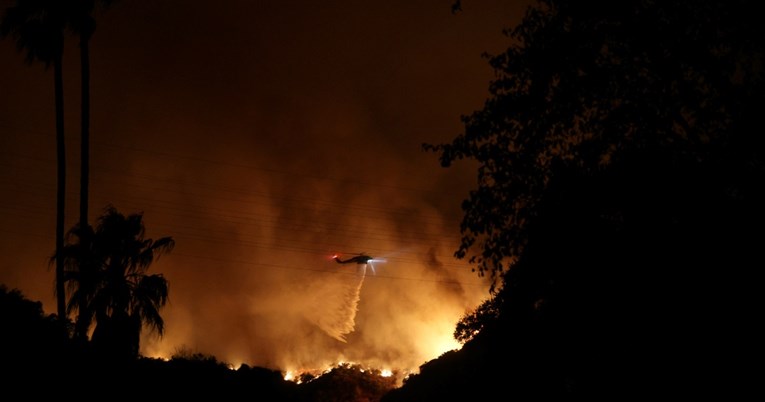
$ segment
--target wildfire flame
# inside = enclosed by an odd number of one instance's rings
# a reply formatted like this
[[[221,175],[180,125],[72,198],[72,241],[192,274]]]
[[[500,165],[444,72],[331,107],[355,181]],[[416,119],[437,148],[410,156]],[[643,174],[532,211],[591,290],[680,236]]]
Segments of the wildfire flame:
[[[282,286],[258,290],[257,296],[242,303],[244,297],[239,294],[231,294],[230,298],[216,299],[215,305],[198,305],[198,311],[175,310],[166,318],[171,327],[164,338],[142,337],[142,355],[168,358],[179,345],[186,345],[236,367],[243,364],[262,367],[280,372],[287,381],[306,382],[330,372],[338,365],[347,364],[402,382],[408,375],[417,374],[421,365],[461,346],[452,336],[458,319],[480,302],[482,289],[447,280],[451,272],[424,267],[420,264],[405,264],[398,260],[389,260],[378,276],[373,276],[361,265],[353,264],[339,270],[333,260],[325,267],[306,266],[306,270],[276,270],[275,274],[284,275]],[[202,339],[195,336],[196,321],[215,322],[218,316],[207,314],[207,308],[218,311],[222,308],[240,312],[236,325]],[[199,343],[208,339],[228,340],[224,342]],[[444,301],[436,304],[429,302],[435,299]],[[204,329],[215,327],[207,324]],[[410,277],[420,280],[405,280]]]

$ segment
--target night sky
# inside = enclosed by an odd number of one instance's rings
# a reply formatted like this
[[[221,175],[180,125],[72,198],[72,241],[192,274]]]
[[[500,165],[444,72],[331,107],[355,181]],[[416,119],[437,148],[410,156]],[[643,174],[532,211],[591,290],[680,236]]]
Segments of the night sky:
[[[164,310],[166,337],[143,336],[142,354],[168,357],[182,348],[208,354],[235,365],[242,363],[286,370],[323,368],[339,361],[359,362],[386,369],[411,370],[457,345],[452,335],[457,319],[488,297],[488,283],[452,255],[459,242],[460,202],[475,185],[475,168],[467,162],[448,169],[440,167],[436,155],[421,151],[422,142],[448,142],[462,130],[460,116],[482,107],[493,72],[481,53],[501,53],[509,43],[502,30],[518,22],[528,2],[463,1],[463,12],[451,13],[451,0],[405,1],[230,1],[215,9],[209,1],[116,2],[106,13],[99,13],[91,50],[91,224],[109,203],[123,213],[143,212],[148,238],[174,237],[177,248],[154,263],[148,273],[163,273],[170,283],[170,303]],[[0,41],[0,192],[0,256],[0,282],[42,302],[47,313],[55,312],[53,266],[47,263],[54,249],[56,175],[53,75],[41,65],[27,65],[10,38]],[[66,42],[64,66],[68,171],[66,228],[77,222],[79,179],[79,60],[76,40]],[[364,273],[360,266],[335,264],[330,257],[335,253],[365,253],[387,260]],[[2,10],[14,2],[1,0]]]

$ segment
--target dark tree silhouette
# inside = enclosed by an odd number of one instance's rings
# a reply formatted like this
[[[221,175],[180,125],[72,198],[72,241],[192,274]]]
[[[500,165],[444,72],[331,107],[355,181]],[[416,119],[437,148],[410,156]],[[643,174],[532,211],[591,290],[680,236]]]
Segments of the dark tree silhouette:
[[[140,335],[143,325],[147,325],[161,336],[164,330],[164,322],[159,311],[168,301],[168,282],[161,274],[147,274],[150,265],[164,253],[172,251],[174,240],[168,236],[154,240],[144,238],[143,214],[138,213],[125,216],[110,205],[98,220],[94,231],[89,225],[85,227],[85,234],[78,224],[70,233],[70,239],[64,250],[66,266],[66,279],[70,290],[69,313],[77,312],[74,335],[80,339],[86,338],[92,324],[96,324],[91,338],[94,347],[111,358],[132,359],[138,355]],[[80,242],[81,238],[87,238],[87,242]]]
[[[4,285],[0,284],[0,320],[4,329],[0,333],[0,363],[6,376],[16,371],[22,371],[33,369],[42,373],[57,375],[53,366],[59,367],[63,361],[62,357],[66,350],[68,335],[66,323],[58,319],[56,315],[45,316],[41,303],[27,299],[19,289],[9,289]]]
[[[750,1],[655,2],[651,1],[604,2],[600,1],[571,2],[544,0],[529,10],[523,22],[508,33],[517,44],[489,59],[497,78],[490,85],[490,96],[483,109],[463,118],[466,130],[449,144],[424,146],[439,153],[443,167],[463,158],[478,160],[478,187],[463,204],[462,243],[455,255],[469,258],[481,272],[501,273],[519,256],[525,242],[525,229],[533,221],[535,208],[554,179],[564,171],[573,170],[587,174],[604,170],[633,154],[670,158],[677,163],[695,167],[725,168],[726,178],[741,197],[750,196],[750,188],[739,177],[752,178],[762,170],[761,138],[750,131],[757,123],[762,96],[763,25],[750,10]]]
[[[520,25],[508,32],[514,44],[505,52],[488,58],[497,73],[484,108],[464,117],[465,131],[450,143],[424,147],[439,153],[444,167],[464,158],[478,161],[478,186],[463,203],[462,242],[455,256],[469,259],[480,272],[499,279],[499,289],[492,289],[492,298],[460,321],[454,335],[465,343],[463,350],[426,365],[401,388],[386,396],[385,401],[488,398],[497,393],[538,398],[654,396],[660,394],[680,397],[745,394],[749,374],[734,363],[737,356],[752,354],[761,332],[751,323],[761,302],[753,271],[763,239],[765,167],[760,118],[763,101],[763,62],[765,58],[765,30],[749,1],[633,1],[619,2],[542,0],[530,8]]]
[[[5,10],[0,25],[0,33],[3,37],[10,36],[15,40],[18,49],[26,53],[27,63],[42,62],[48,69],[52,64],[54,75],[54,88],[57,155],[57,173],[55,271],[55,289],[58,315],[65,319],[65,291],[63,275],[64,264],[60,254],[64,244],[66,157],[64,127],[64,108],[62,58],[64,47],[64,33],[67,23],[66,2],[55,0],[17,0],[15,5]]]

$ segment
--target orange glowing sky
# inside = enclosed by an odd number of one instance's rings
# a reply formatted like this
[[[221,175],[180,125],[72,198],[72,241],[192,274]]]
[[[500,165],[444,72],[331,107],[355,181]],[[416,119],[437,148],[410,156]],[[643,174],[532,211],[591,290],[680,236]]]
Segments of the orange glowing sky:
[[[361,362],[384,369],[411,370],[457,345],[451,336],[457,319],[488,296],[488,285],[464,263],[451,257],[459,238],[460,203],[475,182],[470,165],[441,169],[435,155],[421,151],[420,143],[448,141],[461,131],[460,116],[481,108],[493,72],[480,54],[501,52],[508,43],[501,30],[517,22],[528,2],[496,1],[463,1],[463,13],[451,14],[451,0],[407,1],[232,1],[213,9],[208,1],[118,2],[99,18],[91,49],[92,144],[90,209],[93,220],[109,202],[125,213],[143,211],[149,237],[173,236],[176,250],[156,262],[150,271],[163,273],[170,282],[170,303],[165,309],[166,337],[142,337],[142,353],[167,356],[182,348],[216,356],[219,360],[289,370],[314,368],[341,361]],[[21,289],[28,298],[42,301],[46,312],[54,312],[53,273],[47,262],[54,248],[55,206],[55,154],[52,74],[39,65],[27,66],[9,39],[0,41],[0,165],[0,223],[0,284]],[[76,41],[67,42],[64,66],[68,157],[67,228],[77,220],[79,159],[79,68]],[[333,252],[364,252],[387,260],[362,277],[356,265],[338,265],[330,259]],[[352,329],[341,342],[331,333],[350,323]],[[2,0],[3,9],[13,2]]]

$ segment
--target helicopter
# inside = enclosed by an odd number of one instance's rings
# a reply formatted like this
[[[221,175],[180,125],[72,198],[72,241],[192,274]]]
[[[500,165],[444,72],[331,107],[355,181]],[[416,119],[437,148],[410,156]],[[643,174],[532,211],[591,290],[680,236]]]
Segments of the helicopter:
[[[370,256],[365,253],[357,253],[352,257],[344,260],[340,259],[339,254],[335,254],[331,257],[339,264],[344,264],[355,263],[359,265],[368,265],[372,269],[372,273],[375,273],[373,262],[384,262],[384,259],[377,259]]]
[[[364,253],[360,253],[355,256],[351,258],[344,260],[340,259],[338,254],[333,255],[333,259],[338,263],[343,264],[353,263],[362,264],[367,264],[374,259],[370,256],[369,256]]]

